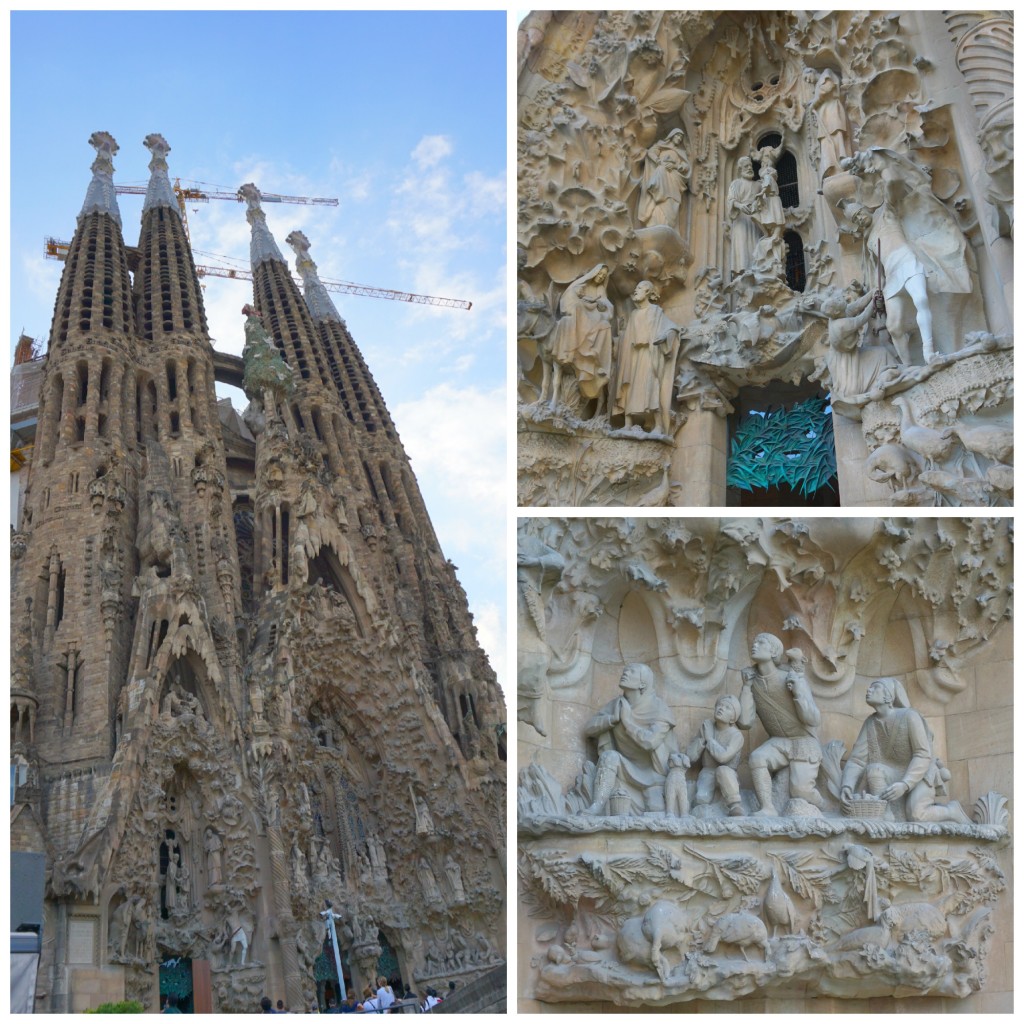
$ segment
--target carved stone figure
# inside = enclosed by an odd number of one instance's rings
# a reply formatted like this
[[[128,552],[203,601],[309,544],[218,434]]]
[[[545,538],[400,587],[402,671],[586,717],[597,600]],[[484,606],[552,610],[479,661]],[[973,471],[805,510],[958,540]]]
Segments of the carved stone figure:
[[[783,143],[775,147],[763,146],[758,152],[761,161],[758,175],[760,183],[759,194],[759,205],[755,218],[767,234],[780,237],[785,224],[785,216],[778,185],[778,172],[775,164],[782,151]]]
[[[894,355],[888,347],[874,338],[870,325],[872,319],[877,316],[877,304],[881,297],[880,293],[869,293],[847,304],[838,294],[827,295],[821,303],[820,314],[828,318],[828,350],[826,361],[831,379],[833,396],[838,399],[871,393],[880,394],[881,389],[899,379],[902,372]],[[806,308],[808,314],[819,315],[814,308]]]
[[[866,166],[876,170],[882,201],[872,215],[862,208],[854,209],[854,222],[866,228],[866,249],[869,260],[877,263],[880,250],[888,329],[903,365],[911,365],[910,336],[915,326],[920,334],[925,362],[931,361],[937,354],[931,302],[935,295],[968,295],[973,287],[967,240],[953,217],[932,192],[927,176],[907,159],[887,150],[872,151]]]
[[[680,817],[690,814],[689,797],[686,776],[686,772],[691,763],[690,758],[682,753],[674,753],[669,756],[665,788],[665,814]]]
[[[629,919],[623,923],[616,940],[618,954],[624,962],[636,962],[655,968],[661,981],[665,981],[670,969],[665,950],[676,949],[683,953],[690,940],[687,916],[679,906],[671,902],[662,900],[654,903],[641,916]]]
[[[443,898],[432,869],[426,858],[421,856],[418,861],[416,870],[425,899],[428,904],[443,902]]]
[[[204,834],[204,849],[207,855],[207,881],[210,886],[222,884],[222,857],[223,843],[217,831],[211,827],[207,827]]]
[[[744,156],[737,161],[739,177],[730,184],[726,204],[726,218],[723,225],[729,246],[730,258],[729,262],[733,278],[737,277],[750,267],[755,247],[764,233],[758,228],[761,205],[761,187],[754,176],[753,163],[750,157]]]
[[[599,415],[609,382],[613,355],[612,323],[613,307],[607,295],[608,266],[601,263],[567,287],[560,301],[559,308],[562,315],[553,329],[551,344],[553,362],[552,407],[559,398],[562,370],[567,367],[575,370],[581,395],[587,399],[597,399],[598,405],[594,416]]]
[[[417,835],[424,835],[433,834],[434,830],[434,825],[429,808],[425,800],[421,797],[414,795],[413,799],[416,821],[416,831]]]
[[[133,912],[132,900],[126,897],[111,913],[109,928],[109,945],[112,954],[116,953],[121,959],[125,959],[131,927]]]
[[[588,722],[585,731],[586,738],[596,740],[598,752],[597,771],[592,802],[585,813],[606,814],[608,802],[617,783],[630,791],[633,805],[646,810],[661,810],[669,756],[678,750],[674,720],[667,706],[655,693],[653,672],[646,664],[631,664],[623,671],[619,686],[624,693],[610,702]]]
[[[629,317],[624,335],[621,340],[614,413],[624,415],[626,427],[653,422],[655,429],[665,434],[669,433],[671,392],[679,341],[679,327],[668,318],[657,304],[659,296],[653,284],[642,280],[631,295],[636,307]]]
[[[822,799],[815,786],[822,753],[817,731],[821,717],[803,673],[782,669],[783,644],[775,635],[764,633],[755,637],[751,649],[752,666],[744,670],[740,700],[741,712],[737,725],[742,729],[750,729],[757,717],[770,738],[751,753],[749,762],[754,789],[760,805],[757,815],[778,816],[772,796],[772,776],[786,766],[790,770],[790,797],[821,807]]]
[[[842,159],[850,156],[850,128],[839,78],[831,68],[826,68],[819,76],[811,106],[815,113],[817,121],[817,135],[820,149],[819,162],[819,177],[822,181],[828,177],[840,172]]]
[[[970,820],[956,801],[944,804],[936,803],[936,794],[944,789],[942,769],[933,752],[931,733],[922,716],[910,706],[903,688],[897,679],[887,678],[873,681],[868,688],[865,701],[876,710],[864,723],[843,771],[841,796],[846,805],[850,802],[858,785],[863,784],[866,792],[890,803],[905,799],[907,819],[913,821],[949,821],[966,823]]]
[[[461,903],[465,901],[466,895],[463,886],[461,870],[460,866],[451,853],[446,856],[445,863],[445,872],[456,903]]]
[[[740,700],[731,695],[724,695],[716,701],[714,717],[703,722],[697,735],[687,748],[687,755],[693,764],[700,760],[701,768],[698,778],[695,799],[695,805],[709,805],[712,801],[717,787],[726,802],[730,815],[737,816],[744,814],[740,799],[740,788],[737,774],[743,742],[743,735],[735,725],[741,714]]]
[[[645,226],[664,225],[678,231],[681,200],[686,191],[690,172],[690,162],[684,148],[684,134],[677,128],[667,138],[656,143],[648,150],[644,169],[638,213],[638,220]]]
[[[753,946],[761,950],[766,964],[771,957],[771,950],[765,925],[761,919],[748,912],[735,912],[722,915],[712,922],[708,940],[705,946],[705,951],[710,954],[715,952],[720,944],[727,944],[739,948],[745,961],[749,961],[748,948]]]
[[[165,875],[164,889],[165,893],[165,906],[170,910],[176,909],[178,905],[178,882],[180,863],[177,847],[172,847],[169,853],[169,857]]]

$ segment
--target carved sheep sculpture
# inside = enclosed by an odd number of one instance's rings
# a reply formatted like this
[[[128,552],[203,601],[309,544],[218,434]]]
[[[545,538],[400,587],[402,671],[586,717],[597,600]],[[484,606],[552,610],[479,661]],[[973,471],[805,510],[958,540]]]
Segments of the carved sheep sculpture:
[[[724,915],[712,923],[705,952],[714,953],[720,943],[732,944],[740,948],[745,960],[749,962],[750,958],[747,953],[747,946],[756,946],[762,949],[766,964],[770,956],[770,948],[766,926],[759,918],[749,913],[740,911]]]
[[[680,907],[669,901],[662,900],[656,902],[640,917],[631,918],[623,924],[618,934],[617,943],[618,953],[621,961],[639,963],[653,967],[657,972],[661,981],[665,982],[670,969],[663,950],[675,948],[682,952],[689,938],[686,916]]]

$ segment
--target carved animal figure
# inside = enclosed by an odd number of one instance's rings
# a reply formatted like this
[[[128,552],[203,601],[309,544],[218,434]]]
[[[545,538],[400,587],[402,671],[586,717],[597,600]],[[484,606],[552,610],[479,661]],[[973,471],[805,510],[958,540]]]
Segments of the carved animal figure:
[[[906,488],[920,468],[912,454],[904,446],[893,444],[884,444],[874,450],[867,459],[865,466],[868,477],[877,482],[889,482],[895,490]]]
[[[770,954],[767,929],[761,919],[749,913],[740,911],[724,915],[713,922],[709,935],[709,940],[705,947],[707,953],[714,953],[720,943],[731,944],[739,947],[745,960],[749,962],[750,958],[747,953],[747,947],[754,946],[761,948],[764,954],[764,961],[768,962]]]
[[[670,901],[660,900],[649,907],[642,917],[635,917],[626,921],[620,929],[617,939],[618,954],[622,961],[639,963],[654,967],[663,983],[669,972],[669,964],[662,951],[675,948],[682,952],[689,938],[686,917],[680,907]]]
[[[767,920],[772,929],[772,938],[777,937],[777,930],[781,926],[785,929],[784,934],[794,934],[797,930],[797,924],[795,907],[791,899],[781,885],[775,868],[773,867],[769,886],[764,901],[764,912]]]
[[[946,916],[937,908],[924,901],[893,905],[884,910],[880,917],[880,924],[891,931],[900,941],[909,933],[915,931],[924,931],[933,939],[944,938],[948,933],[948,922]]]
[[[991,466],[987,471],[986,476],[988,480],[997,491],[1006,494],[1012,494],[1013,488],[1013,467],[1002,465]]]
[[[952,429],[959,439],[964,448],[973,453],[978,454],[997,463],[1011,463],[1013,459],[1014,440],[1013,431],[1003,428],[991,426],[981,426],[966,428],[957,423]]]
[[[900,410],[901,416],[900,426],[902,443],[907,448],[923,457],[926,461],[928,470],[934,470],[936,461],[944,461],[949,457],[955,445],[953,428],[948,427],[940,431],[918,425],[913,423],[907,399],[902,395],[892,400],[894,405]]]
[[[974,478],[966,479],[949,472],[938,470],[929,470],[920,474],[918,481],[948,499],[969,505],[986,505],[993,487],[988,481]]]

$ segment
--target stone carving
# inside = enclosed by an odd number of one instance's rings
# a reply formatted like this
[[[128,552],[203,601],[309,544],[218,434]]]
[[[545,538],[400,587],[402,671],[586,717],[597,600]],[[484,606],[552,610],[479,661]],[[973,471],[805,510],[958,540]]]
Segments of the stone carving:
[[[645,163],[638,214],[639,221],[646,226],[663,225],[678,230],[680,208],[683,196],[686,192],[691,168],[684,146],[684,136],[682,130],[676,129],[665,139],[652,146],[648,152]]]
[[[586,812],[595,815],[605,813],[616,786],[624,786],[626,799],[633,805],[652,811],[663,810],[664,783],[668,768],[668,757],[678,749],[672,717],[667,707],[654,691],[654,677],[649,667],[639,663],[624,668],[620,683],[623,694],[610,702],[585,726],[585,736],[596,741],[598,756],[593,799]]]
[[[840,172],[843,159],[850,156],[850,127],[842,94],[842,85],[832,68],[827,68],[819,75],[811,105],[817,121],[817,135],[819,146],[819,171],[821,180]]]
[[[204,847],[207,857],[207,879],[208,885],[213,886],[221,884],[222,880],[222,855],[223,845],[220,835],[213,827],[207,827],[204,834]]]
[[[933,753],[930,730],[921,715],[911,708],[902,684],[896,679],[878,679],[868,686],[865,701],[876,710],[865,722],[847,760],[843,773],[841,795],[845,808],[853,801],[856,787],[862,782],[867,793],[891,804],[902,798],[906,798],[906,818],[911,821],[949,821],[965,823],[970,822],[958,803],[936,804],[936,793],[944,791],[949,776]]]
[[[579,648],[601,653],[569,686],[548,691],[550,732],[524,731],[519,775],[520,893],[531,958],[523,995],[540,1002],[608,1001],[620,1006],[666,1006],[692,999],[734,1000],[800,988],[808,996],[859,998],[911,993],[949,999],[967,999],[987,984],[985,963],[1005,884],[1008,819],[998,793],[977,799],[972,821],[964,811],[966,775],[943,764],[935,737],[952,690],[949,670],[945,606],[1000,602],[1010,594],[1008,523],[999,520],[727,521],[711,530],[702,520],[530,520],[519,527],[524,550],[558,554],[558,584],[539,606],[551,645],[570,632]],[[621,671],[620,694],[604,704],[608,651],[658,651],[657,661],[628,663]],[[824,652],[818,618],[825,593],[846,644]],[[864,645],[886,630],[902,638],[848,676]],[[930,626],[917,619],[904,636],[895,578],[905,579],[902,607],[938,611]],[[878,659],[900,659],[901,678],[865,676]],[[582,589],[600,603],[593,618],[569,614]],[[750,637],[750,666],[730,625],[738,621]],[[928,721],[908,700],[910,685],[931,709]],[[732,653],[703,664],[700,655],[715,651],[724,638]],[[980,667],[995,634],[973,647]],[[849,753],[837,735],[857,737]],[[978,757],[990,757],[986,741],[978,740]]]
[[[822,719],[800,665],[782,668],[783,644],[776,636],[765,633],[755,637],[751,649],[752,666],[744,670],[738,724],[741,729],[750,729],[756,717],[768,734],[769,739],[750,754],[751,775],[760,806],[758,815],[777,816],[772,795],[772,778],[781,769],[788,766],[790,805],[786,814],[807,813],[806,803],[820,809],[822,801],[815,784],[822,753],[816,731]],[[801,805],[795,812],[793,806],[798,800]]]
[[[730,447],[722,421],[739,395],[775,410],[830,396],[832,415],[863,424],[862,439],[838,422],[826,447],[836,447],[836,482],[819,480],[815,494],[861,505],[1006,505],[1012,490],[1011,463],[973,466],[955,454],[896,489],[870,475],[865,464],[892,418],[891,399],[903,394],[932,428],[975,416],[974,404],[1002,429],[1011,427],[1012,251],[1012,20],[1003,12],[950,12],[917,19],[853,12],[648,12],[598,12],[539,19],[531,30],[535,42],[519,78],[518,196],[519,348],[519,504],[526,506],[727,505]],[[627,409],[634,344],[626,336],[641,304],[633,297],[643,281],[654,287],[663,317],[679,328],[675,392]],[[602,307],[581,367],[577,365],[577,291]],[[935,60],[949,32],[957,59]],[[565,347],[559,370],[547,353]]]
[[[626,427],[653,422],[653,428],[664,434],[669,434],[671,389],[674,377],[679,335],[679,326],[670,321],[657,304],[658,294],[651,281],[641,281],[633,292],[632,299],[636,307],[630,315],[621,341],[614,413],[624,415]]]
[[[612,306],[607,296],[608,266],[600,264],[568,286],[558,306],[562,315],[555,325],[552,335],[551,346],[553,365],[552,404],[556,401],[560,392],[562,370],[568,367],[574,370],[581,396],[589,400],[597,399],[597,416],[606,397],[611,371],[613,342],[612,335]]]
[[[687,748],[687,756],[691,763],[700,762],[701,767],[697,782],[695,807],[706,806],[712,802],[717,787],[728,807],[729,814],[735,816],[743,814],[737,773],[743,741],[742,734],[735,724],[740,717],[742,709],[739,699],[731,695],[725,695],[716,702],[713,719],[707,719],[702,723],[698,734]]]
[[[445,859],[445,872],[456,903],[464,902],[466,897],[463,886],[461,868],[450,852]]]

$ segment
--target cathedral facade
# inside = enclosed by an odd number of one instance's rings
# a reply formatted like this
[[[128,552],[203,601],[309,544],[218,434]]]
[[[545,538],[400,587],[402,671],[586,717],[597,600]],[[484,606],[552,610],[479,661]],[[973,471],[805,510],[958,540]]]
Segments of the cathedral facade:
[[[935,507],[1012,504],[1013,19],[1002,12],[576,12],[533,12],[519,30],[518,181],[519,505],[543,506],[899,505]]]
[[[283,997],[293,1009],[340,987],[320,912],[332,903],[346,984],[360,989],[382,973],[418,988],[455,978],[467,981],[503,962],[505,926],[505,753],[503,697],[476,638],[464,592],[440,548],[388,409],[355,343],[321,283],[304,234],[289,235],[305,289],[300,292],[264,219],[258,188],[243,187],[252,239],[253,304],[245,309],[243,358],[213,354],[192,255],[166,169],[169,147],[159,134],[146,137],[153,158],[137,247],[127,246],[113,182],[114,138],[99,131],[89,140],[98,152],[58,292],[39,393],[38,421],[21,516],[12,540],[12,849],[45,854],[45,895],[36,1009],[70,1013],[125,996],[155,1010],[162,991],[180,994],[197,1010],[253,1012],[263,994]],[[243,386],[251,402],[243,419],[214,396],[215,380]]]

